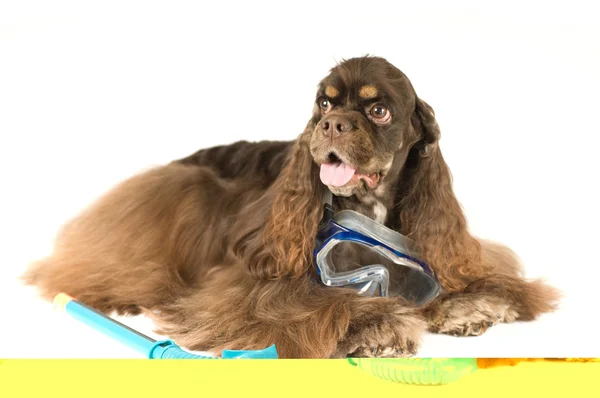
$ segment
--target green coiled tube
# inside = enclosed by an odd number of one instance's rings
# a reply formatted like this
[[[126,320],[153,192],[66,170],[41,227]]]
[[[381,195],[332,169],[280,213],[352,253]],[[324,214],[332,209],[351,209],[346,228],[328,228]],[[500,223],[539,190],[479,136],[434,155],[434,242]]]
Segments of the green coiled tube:
[[[385,380],[401,383],[417,385],[440,385],[450,383],[477,370],[477,358],[405,358],[399,359],[377,358],[348,358],[349,363],[372,375]]]

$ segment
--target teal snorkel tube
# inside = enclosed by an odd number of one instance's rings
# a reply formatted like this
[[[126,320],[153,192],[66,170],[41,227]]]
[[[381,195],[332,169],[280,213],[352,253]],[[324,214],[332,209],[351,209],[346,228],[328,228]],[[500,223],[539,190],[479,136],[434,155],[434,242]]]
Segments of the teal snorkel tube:
[[[117,321],[61,292],[54,298],[54,305],[56,309],[61,310],[78,320],[132,348],[150,359],[218,359],[217,357],[192,354],[182,349],[171,340],[157,341]],[[277,359],[278,355],[275,345],[262,350],[223,350],[221,358],[226,359],[242,358],[253,359]]]

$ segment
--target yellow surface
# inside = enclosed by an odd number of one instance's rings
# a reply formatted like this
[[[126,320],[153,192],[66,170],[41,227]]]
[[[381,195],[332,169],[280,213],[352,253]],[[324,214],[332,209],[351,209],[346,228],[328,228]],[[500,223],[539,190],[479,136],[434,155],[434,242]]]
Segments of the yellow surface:
[[[61,294],[56,295],[53,301],[54,309],[57,310],[64,311],[67,303],[73,300],[74,299],[70,296],[64,293],[59,293]]]
[[[463,397],[529,397],[580,396],[591,397],[600,396],[600,362],[523,362],[515,366],[503,366],[480,370],[454,383],[443,386],[414,386],[394,383],[378,379],[350,365],[344,360],[223,360],[213,361],[191,360],[152,361],[147,360],[0,360],[0,397],[113,397],[118,396],[141,397],[153,396],[168,397],[188,396],[209,397],[315,397],[319,396],[363,398],[370,397]]]

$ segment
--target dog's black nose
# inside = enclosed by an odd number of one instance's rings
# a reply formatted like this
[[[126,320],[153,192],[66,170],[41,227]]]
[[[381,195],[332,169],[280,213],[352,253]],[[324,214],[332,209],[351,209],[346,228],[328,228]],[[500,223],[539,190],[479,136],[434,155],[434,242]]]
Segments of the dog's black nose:
[[[352,125],[350,121],[346,118],[342,116],[337,115],[333,115],[322,119],[321,126],[325,135],[333,137],[349,131],[352,129]]]

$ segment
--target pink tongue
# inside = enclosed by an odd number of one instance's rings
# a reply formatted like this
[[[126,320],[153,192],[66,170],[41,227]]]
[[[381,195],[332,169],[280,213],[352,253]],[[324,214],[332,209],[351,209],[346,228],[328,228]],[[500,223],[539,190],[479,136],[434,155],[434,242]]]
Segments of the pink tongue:
[[[337,187],[343,186],[351,180],[355,173],[355,169],[347,165],[342,162],[338,163],[321,164],[320,172],[320,178],[322,182],[326,185]]]

